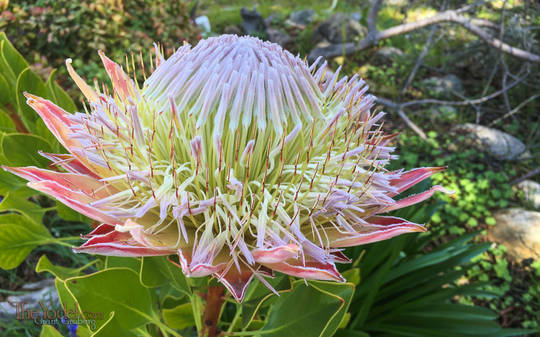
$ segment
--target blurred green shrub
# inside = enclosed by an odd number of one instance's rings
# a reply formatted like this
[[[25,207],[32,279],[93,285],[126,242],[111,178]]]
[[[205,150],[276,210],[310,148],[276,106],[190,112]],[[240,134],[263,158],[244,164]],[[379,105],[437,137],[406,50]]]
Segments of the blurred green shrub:
[[[199,38],[199,31],[191,21],[188,12],[187,4],[182,1],[152,0],[88,0],[80,1],[58,0],[35,0],[13,3],[1,13],[0,27],[15,46],[31,63],[40,62],[41,56],[45,57],[51,66],[60,67],[68,56],[75,60],[75,66],[88,65],[78,69],[81,75],[105,80],[104,71],[90,65],[96,65],[101,63],[96,51],[101,49],[114,60],[121,61],[125,59],[125,53],[133,52],[138,54],[140,50],[144,52],[152,48],[154,42],[159,42],[170,48],[174,48],[186,41],[194,44]]]

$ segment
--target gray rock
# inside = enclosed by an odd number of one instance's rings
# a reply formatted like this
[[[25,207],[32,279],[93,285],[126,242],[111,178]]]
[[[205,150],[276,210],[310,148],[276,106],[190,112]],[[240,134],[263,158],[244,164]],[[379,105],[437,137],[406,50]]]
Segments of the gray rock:
[[[518,190],[522,191],[526,202],[535,208],[540,208],[540,184],[534,181],[530,180],[524,180],[515,186]]]
[[[466,144],[474,147],[480,151],[484,152],[494,157],[499,160],[510,160],[518,158],[523,155],[527,155],[526,146],[518,139],[502,131],[484,126],[468,123],[464,124],[458,125],[452,129],[452,133],[462,134],[466,136]]]
[[[261,14],[255,10],[249,10],[245,8],[241,8],[241,16],[243,19],[242,26],[247,35],[251,35],[258,36],[265,33],[266,26],[263,18]]]
[[[283,18],[281,14],[279,13],[273,13],[271,14],[265,18],[264,19],[265,26],[268,28],[269,27],[278,22],[281,22]]]
[[[203,33],[208,34],[211,32],[211,25],[208,17],[206,16],[200,16],[194,19],[195,23],[200,29],[201,29]]]
[[[363,27],[359,22],[354,20],[348,15],[344,13],[337,13],[321,23],[315,30],[315,37],[318,41],[325,39],[334,44],[354,41],[356,38],[361,39],[365,37],[367,33],[367,28]]]
[[[432,114],[438,117],[445,119],[453,119],[457,117],[457,110],[454,106],[446,105],[439,105],[441,106],[436,106],[431,109]]]
[[[360,21],[361,20],[363,16],[361,12],[352,12],[351,14],[350,12],[350,16],[353,20],[357,21]]]
[[[45,279],[45,280],[23,286],[22,291],[27,291],[29,292],[19,295],[12,295],[7,297],[6,301],[0,303],[0,317],[12,318],[16,316],[17,310],[17,303],[24,303],[24,308],[33,309],[40,311],[41,309],[40,301],[50,308],[53,307],[59,307],[59,299],[54,284],[54,279]]]
[[[281,30],[272,28],[268,28],[266,32],[267,32],[268,40],[272,42],[276,43],[280,45],[286,49],[291,49],[289,48],[293,47],[294,41],[289,34]]]
[[[294,11],[290,13],[289,17],[287,21],[290,25],[300,26],[304,26],[311,22],[315,19],[316,15],[316,12],[312,9],[306,9],[304,10]]]
[[[386,63],[390,63],[395,60],[403,56],[404,55],[403,51],[397,48],[393,47],[383,47],[379,49],[374,53],[374,55],[375,63],[380,64]]]
[[[425,79],[421,82],[421,86],[427,89],[430,95],[443,98],[450,98],[455,97],[454,92],[459,93],[463,93],[463,88],[461,80],[456,76],[452,74],[442,77],[432,77]]]
[[[240,36],[245,35],[245,33],[242,28],[241,26],[235,25],[229,25],[225,27],[223,33],[226,34],[232,34]]]
[[[407,5],[408,1],[406,0],[387,0],[386,3],[387,5],[399,7],[403,7]]]
[[[488,236],[491,240],[506,246],[509,255],[518,261],[530,258],[540,259],[540,212],[529,211],[519,208],[512,208],[510,209],[502,210],[495,213],[496,224],[488,230]]]

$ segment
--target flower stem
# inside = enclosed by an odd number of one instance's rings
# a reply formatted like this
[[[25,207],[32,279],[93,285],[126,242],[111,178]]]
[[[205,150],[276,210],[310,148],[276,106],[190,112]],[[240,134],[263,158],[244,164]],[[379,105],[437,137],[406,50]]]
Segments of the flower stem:
[[[206,304],[203,315],[203,324],[201,336],[210,337],[214,337],[218,336],[219,330],[218,324],[221,311],[224,301],[224,288],[221,286],[210,286],[206,295]]]

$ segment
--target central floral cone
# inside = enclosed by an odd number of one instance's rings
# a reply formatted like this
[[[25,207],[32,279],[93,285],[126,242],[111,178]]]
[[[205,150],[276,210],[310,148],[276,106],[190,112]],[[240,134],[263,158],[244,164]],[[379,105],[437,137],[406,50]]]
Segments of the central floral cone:
[[[384,135],[380,122],[384,113],[371,114],[375,97],[366,94],[367,86],[358,76],[338,78],[339,70],[329,76],[326,63],[309,65],[277,45],[254,38],[226,35],[201,41],[195,48],[184,45],[165,61],[156,47],[156,69],[141,88],[115,63],[99,52],[113,85],[113,91],[92,89],[76,74],[68,60],[68,70],[88,101],[89,112],[70,114],[46,99],[27,94],[27,101],[69,153],[65,154],[42,153],[58,170],[54,171],[31,167],[5,169],[29,180],[29,186],[53,197],[75,210],[102,223],[86,236],[87,241],[75,251],[96,254],[133,257],[178,254],[183,273],[191,277],[214,276],[227,287],[238,301],[242,300],[249,282],[256,277],[269,286],[265,279],[276,271],[307,279],[344,281],[334,263],[350,261],[341,253],[342,248],[387,239],[403,233],[425,231],[424,226],[396,217],[378,215],[425,200],[442,187],[436,186],[425,192],[396,201],[392,198],[443,168],[420,168],[409,171],[388,171],[384,167],[394,156],[388,143],[396,135]]]

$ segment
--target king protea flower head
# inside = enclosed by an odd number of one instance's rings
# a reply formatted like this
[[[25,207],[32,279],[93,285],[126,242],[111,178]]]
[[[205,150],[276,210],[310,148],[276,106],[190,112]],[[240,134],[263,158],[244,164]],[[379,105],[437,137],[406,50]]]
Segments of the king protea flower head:
[[[425,231],[424,227],[400,218],[378,215],[425,200],[442,187],[436,186],[425,192],[396,201],[394,197],[442,168],[420,168],[405,172],[385,170],[385,166],[394,156],[388,143],[396,135],[384,135],[380,122],[384,113],[371,113],[375,97],[366,94],[367,86],[358,76],[338,78],[339,71],[329,76],[326,65],[309,64],[278,46],[255,38],[226,35],[201,41],[195,48],[184,44],[167,61],[156,51],[156,69],[141,88],[115,63],[99,52],[113,85],[113,92],[94,90],[79,77],[67,61],[68,71],[89,102],[88,113],[68,113],[46,99],[26,94],[28,104],[35,110],[69,153],[65,154],[41,153],[63,172],[30,167],[6,169],[28,180],[29,186],[53,197],[77,211],[101,223],[86,237],[87,241],[75,251],[97,254],[134,257],[178,254],[182,273],[191,277],[213,275],[227,287],[237,300],[241,300],[250,281],[255,276],[268,285],[262,276],[271,276],[274,271],[308,279],[345,281],[335,267],[335,262],[348,262],[341,248],[387,239],[403,233]]]

